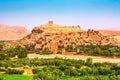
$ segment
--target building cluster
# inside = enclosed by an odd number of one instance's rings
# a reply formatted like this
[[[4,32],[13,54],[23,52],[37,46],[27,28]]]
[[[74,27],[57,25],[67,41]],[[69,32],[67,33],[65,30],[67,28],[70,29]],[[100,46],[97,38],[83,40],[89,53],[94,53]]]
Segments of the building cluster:
[[[19,41],[19,45],[23,46],[26,45],[32,46],[36,49],[41,50],[43,50],[47,48],[53,52],[53,54],[58,54],[56,53],[61,52],[63,54],[75,54],[80,51],[78,50],[75,52],[68,52],[64,49],[68,46],[72,46],[74,48],[80,45],[98,45],[96,44],[107,45],[109,44],[114,45],[118,45],[119,43],[112,38],[108,37],[103,35],[97,31],[91,30],[86,31],[80,30],[82,29],[78,26],[65,27],[64,25],[64,27],[59,25],[54,24],[53,21],[49,21],[48,24],[45,24],[38,27],[36,27],[33,29],[31,34],[20,40]],[[18,41],[17,42],[18,44]]]

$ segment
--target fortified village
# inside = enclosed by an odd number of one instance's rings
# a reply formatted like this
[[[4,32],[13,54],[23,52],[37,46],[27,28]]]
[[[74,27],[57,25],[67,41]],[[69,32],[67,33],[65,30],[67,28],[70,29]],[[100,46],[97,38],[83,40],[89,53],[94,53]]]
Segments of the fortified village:
[[[78,48],[76,52],[68,52],[64,49],[68,46],[72,46],[74,48],[80,45],[111,45],[120,46],[120,44],[117,40],[112,37],[102,35],[99,31],[91,30],[90,29],[87,31],[82,30],[80,26],[79,25],[77,26],[65,26],[54,24],[54,22],[53,21],[49,21],[47,22],[49,23],[38,26],[34,27],[34,28],[31,33],[31,34],[28,35],[22,39],[18,40],[12,41],[4,45],[4,48],[13,47],[19,45],[23,47],[27,46],[31,46],[35,48],[36,49],[41,50],[48,49],[52,51],[54,53],[52,54],[57,54],[59,52],[62,54],[75,54],[80,51],[79,50]]]

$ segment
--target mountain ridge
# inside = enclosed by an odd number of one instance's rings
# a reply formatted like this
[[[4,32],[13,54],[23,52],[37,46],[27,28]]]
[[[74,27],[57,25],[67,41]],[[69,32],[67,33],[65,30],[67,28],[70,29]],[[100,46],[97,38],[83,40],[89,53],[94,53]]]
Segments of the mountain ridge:
[[[30,30],[29,32],[24,26],[12,26],[1,24],[0,25],[0,40],[17,40],[21,39],[27,35],[30,34]]]

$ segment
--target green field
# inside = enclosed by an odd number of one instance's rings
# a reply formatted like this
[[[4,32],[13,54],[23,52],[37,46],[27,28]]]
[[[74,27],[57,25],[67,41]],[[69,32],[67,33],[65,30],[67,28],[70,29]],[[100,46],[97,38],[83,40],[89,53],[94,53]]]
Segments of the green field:
[[[42,59],[34,58],[36,59],[21,58],[23,59],[6,60],[0,60],[0,80],[120,80],[120,64],[118,63],[111,63],[107,62],[99,63],[101,62],[93,63],[92,58],[89,58],[84,61],[84,60],[65,59],[60,58],[48,59]],[[28,68],[23,66],[27,66],[25,65],[29,66],[28,69],[32,67],[34,68],[32,70],[33,76],[27,76],[21,74],[23,74],[22,70],[17,70],[16,68],[22,67],[24,68]],[[10,66],[11,68],[11,69],[9,68]]]
[[[32,76],[19,75],[14,75],[16,74],[11,75],[7,74],[0,74],[0,78],[3,78],[3,80],[32,80]]]
[[[12,74],[14,75],[4,74],[0,74],[0,78],[2,78],[4,80],[32,80],[32,76],[18,75]],[[87,76],[79,76],[73,77],[67,76],[63,78],[58,79],[61,80],[77,80],[86,78]],[[107,80],[109,80],[108,77],[109,76],[91,76],[92,79],[95,79],[97,77],[101,77]],[[89,77],[90,76],[88,76],[88,77]]]

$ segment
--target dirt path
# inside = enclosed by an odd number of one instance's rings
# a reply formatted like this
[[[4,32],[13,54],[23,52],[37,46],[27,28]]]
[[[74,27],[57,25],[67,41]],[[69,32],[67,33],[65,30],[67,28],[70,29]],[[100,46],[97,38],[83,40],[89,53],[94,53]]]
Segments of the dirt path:
[[[116,63],[120,63],[120,58],[114,58],[104,57],[94,56],[90,56],[76,55],[65,55],[57,54],[45,55],[31,54],[30,55],[29,53],[28,58],[32,59],[33,58],[39,57],[37,58],[55,58],[56,57],[69,59],[73,59],[80,60],[78,59],[85,60],[88,58],[92,58],[93,60],[93,62],[109,62]]]

